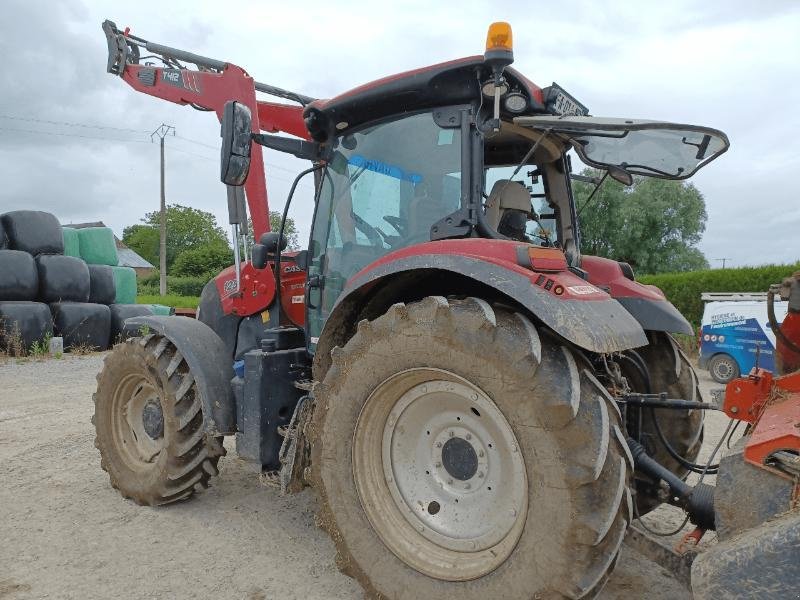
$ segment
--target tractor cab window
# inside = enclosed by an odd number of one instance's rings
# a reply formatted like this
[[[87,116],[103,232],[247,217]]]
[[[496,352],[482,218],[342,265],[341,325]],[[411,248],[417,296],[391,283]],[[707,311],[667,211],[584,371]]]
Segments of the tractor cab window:
[[[563,144],[540,133],[536,133],[503,121],[499,132],[486,134],[484,140],[484,187],[483,192],[485,221],[490,228],[507,238],[538,245],[555,246],[561,242],[559,232],[561,225],[559,221],[559,194],[560,186],[556,185],[554,191],[551,180],[566,177],[553,166],[562,158]]]
[[[308,321],[312,343],[319,334],[325,319],[349,280],[367,265],[393,251],[430,240],[431,226],[460,207],[461,138],[459,129],[446,129],[438,127],[430,113],[421,113],[371,126],[339,137],[334,153],[324,174],[313,226],[310,253],[309,276],[320,275],[321,286],[311,291]]]
[[[539,245],[555,245],[558,240],[556,209],[548,200],[543,176],[536,165],[526,165],[515,175],[516,164],[511,166],[489,167],[485,169],[484,208],[488,224],[499,233],[509,238]]]

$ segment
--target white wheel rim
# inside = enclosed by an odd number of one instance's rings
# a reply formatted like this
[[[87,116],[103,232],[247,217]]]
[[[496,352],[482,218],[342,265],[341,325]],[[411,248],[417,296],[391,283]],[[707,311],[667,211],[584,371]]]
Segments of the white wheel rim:
[[[136,374],[125,377],[118,385],[113,395],[112,408],[113,413],[112,430],[116,445],[120,450],[120,456],[131,470],[146,470],[152,467],[165,445],[165,437],[166,433],[163,429],[163,413],[160,433],[154,437],[147,430],[144,420],[145,411],[157,406],[157,411],[161,414],[161,399],[156,389],[146,377]]]
[[[521,535],[527,512],[528,487],[524,461],[514,432],[505,417],[488,395],[463,378],[444,370],[421,368],[401,372],[382,382],[367,399],[356,424],[353,448],[353,472],[361,503],[373,527],[386,545],[406,564],[429,576],[450,581],[474,579],[494,570],[508,558]]]
[[[716,363],[715,368],[716,374],[718,378],[724,380],[732,378],[734,368],[731,359],[723,358]]]

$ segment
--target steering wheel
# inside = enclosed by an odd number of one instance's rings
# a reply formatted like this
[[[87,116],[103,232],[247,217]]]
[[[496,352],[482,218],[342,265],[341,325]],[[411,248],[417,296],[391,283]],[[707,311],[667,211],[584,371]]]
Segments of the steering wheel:
[[[403,218],[391,215],[386,215],[382,218],[393,227],[401,236],[405,237],[407,233],[408,225],[408,220]]]
[[[352,211],[351,216],[357,229],[359,229],[368,239],[372,245],[383,249],[383,237],[378,229],[374,227]]]

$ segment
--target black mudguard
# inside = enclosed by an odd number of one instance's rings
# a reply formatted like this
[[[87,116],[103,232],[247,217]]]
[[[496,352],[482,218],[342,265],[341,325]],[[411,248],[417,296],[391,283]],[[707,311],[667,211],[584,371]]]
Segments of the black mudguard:
[[[186,360],[200,396],[205,430],[211,435],[215,436],[235,434],[236,430],[236,407],[231,385],[231,381],[234,375],[230,350],[219,336],[207,325],[197,320],[185,317],[169,316],[142,316],[126,320],[126,325],[143,326],[169,339]]]
[[[658,301],[645,298],[628,297],[615,298],[639,323],[644,330],[659,331],[670,333],[678,333],[688,335],[694,335],[694,331],[691,325],[672,303],[666,300]]]
[[[603,353],[622,351],[649,344],[644,330],[634,317],[618,302],[609,296],[607,300],[581,301],[560,299],[532,284],[529,278],[502,266],[472,257],[460,255],[437,254],[411,256],[377,267],[350,280],[333,309],[324,328],[321,338],[325,337],[329,329],[336,327],[340,320],[336,315],[349,315],[353,304],[359,302],[364,293],[382,280],[398,274],[422,270],[447,271],[472,279],[478,283],[494,289],[513,300],[529,311],[545,325],[570,342],[590,352]]]

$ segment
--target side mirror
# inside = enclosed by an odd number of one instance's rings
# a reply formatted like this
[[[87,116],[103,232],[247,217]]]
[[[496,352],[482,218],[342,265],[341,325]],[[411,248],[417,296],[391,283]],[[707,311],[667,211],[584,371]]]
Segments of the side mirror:
[[[221,133],[222,141],[220,159],[220,180],[227,185],[238,186],[244,185],[249,173],[251,152],[252,118],[250,108],[243,104],[235,101],[228,101],[224,106],[221,124]]]
[[[607,168],[608,174],[611,178],[620,183],[626,186],[631,186],[633,183],[633,178],[630,172],[622,167],[614,165],[608,165]]]

